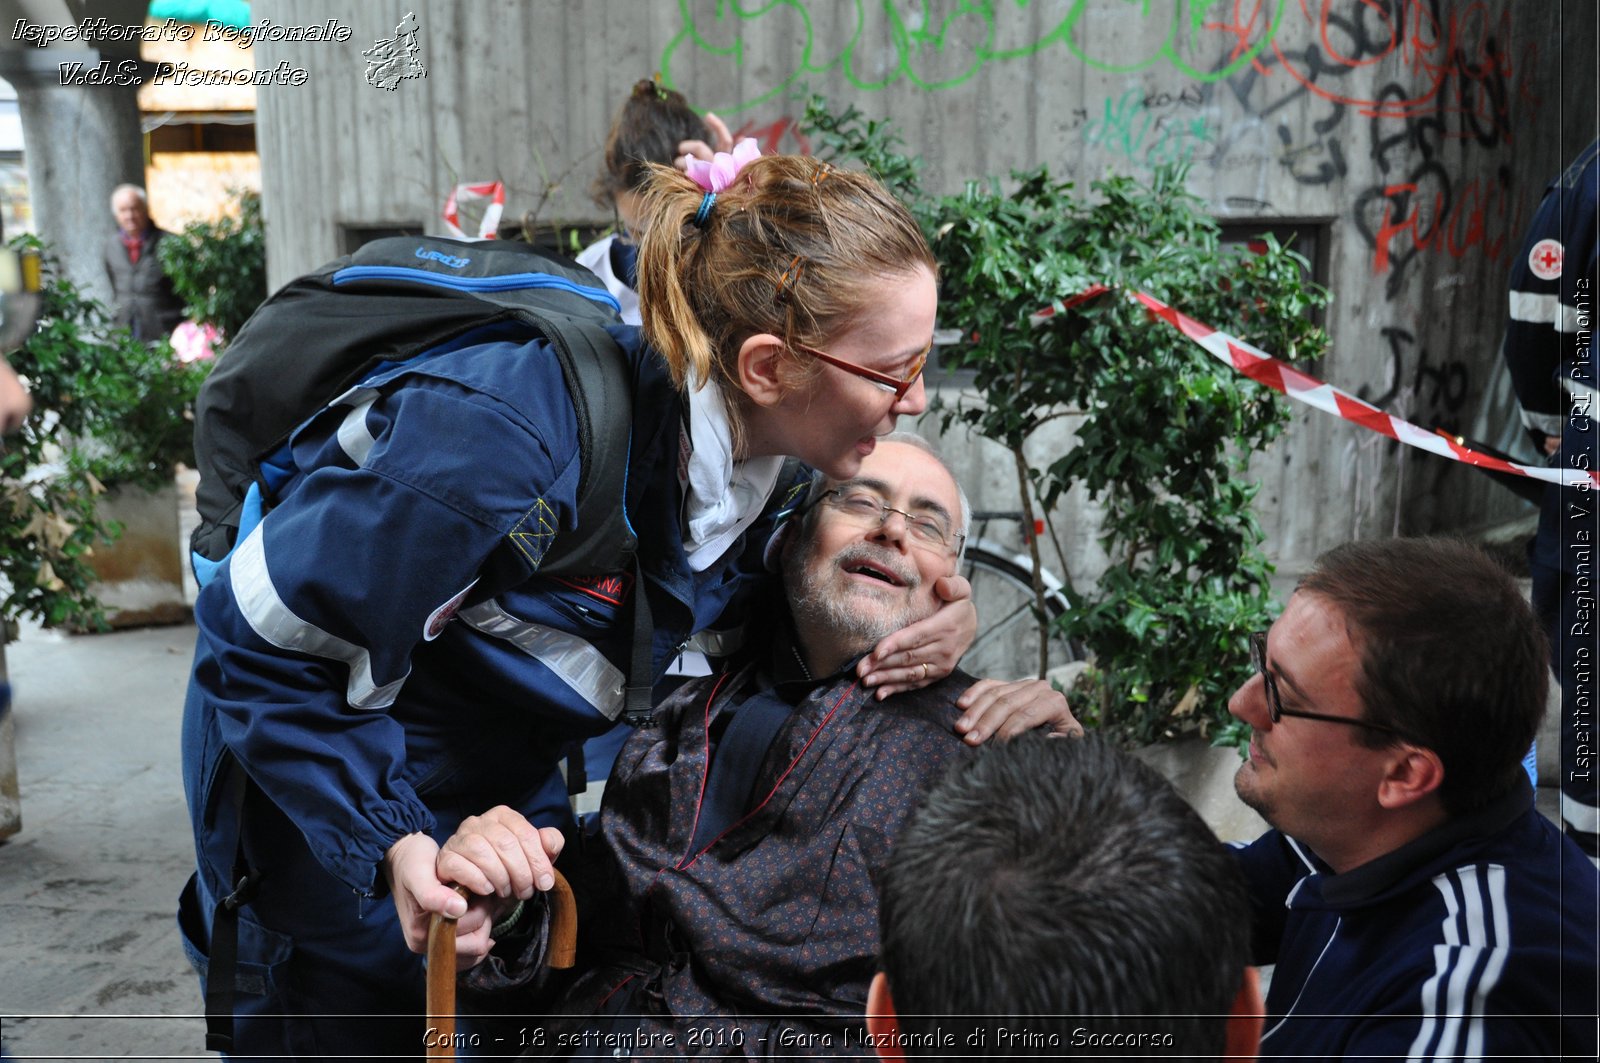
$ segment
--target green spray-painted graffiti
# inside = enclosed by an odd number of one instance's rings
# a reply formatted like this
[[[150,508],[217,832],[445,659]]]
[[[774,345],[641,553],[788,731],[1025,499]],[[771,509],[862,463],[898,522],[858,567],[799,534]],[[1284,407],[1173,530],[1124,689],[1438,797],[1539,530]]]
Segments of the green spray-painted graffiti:
[[[1175,96],[1168,93],[1148,94],[1140,86],[1128,89],[1120,98],[1105,100],[1103,115],[1087,124],[1083,133],[1084,141],[1150,169],[1173,163],[1192,163],[1208,147],[1214,147],[1215,138],[1205,116],[1183,109],[1200,107],[1204,99],[1198,91],[1188,86]]]
[[[697,92],[697,101],[720,113],[735,113],[806,88],[803,78],[832,73],[862,91],[879,91],[901,80],[926,91],[964,85],[988,63],[1026,57],[1056,46],[1093,69],[1115,73],[1137,72],[1165,63],[1183,75],[1199,81],[1218,81],[1245,67],[1272,41],[1281,21],[1285,0],[924,0],[854,0],[841,20],[833,3],[814,16],[806,0],[678,0],[683,26],[663,50],[659,68],[666,83],[739,84],[755,76],[761,79],[730,101],[713,103]]]

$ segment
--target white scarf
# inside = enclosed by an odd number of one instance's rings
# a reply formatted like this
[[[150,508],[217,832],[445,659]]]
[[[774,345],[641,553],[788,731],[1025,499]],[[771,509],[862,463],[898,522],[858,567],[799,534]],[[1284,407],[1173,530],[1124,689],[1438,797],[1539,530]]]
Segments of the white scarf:
[[[680,462],[680,482],[683,486],[683,543],[692,572],[704,571],[717,561],[739,535],[758,518],[775,487],[784,459],[781,455],[734,461],[731,425],[720,389],[715,383],[693,389],[692,383],[688,398],[687,455]]]

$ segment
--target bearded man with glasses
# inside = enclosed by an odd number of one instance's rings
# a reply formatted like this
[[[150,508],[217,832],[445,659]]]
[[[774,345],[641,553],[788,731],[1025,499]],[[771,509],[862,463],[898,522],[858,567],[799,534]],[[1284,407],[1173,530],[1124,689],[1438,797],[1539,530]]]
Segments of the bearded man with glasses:
[[[1253,728],[1248,760],[1235,775],[1236,793],[1275,828],[1236,853],[1252,893],[1255,963],[1273,965],[1260,1058],[1596,1057],[1597,871],[1581,850],[1538,812],[1522,760],[1543,716],[1548,680],[1545,636],[1513,579],[1478,549],[1456,541],[1403,539],[1346,544],[1320,557],[1269,632],[1250,639],[1256,674],[1230,698],[1230,712]]]
[[[938,683],[878,699],[857,681],[852,666],[880,637],[932,612],[939,604],[933,583],[956,570],[968,521],[968,505],[951,472],[919,436],[896,432],[879,438],[851,479],[815,479],[809,499],[768,551],[781,568],[784,598],[754,611],[750,643],[718,674],[689,680],[625,744],[607,782],[599,836],[566,841],[502,807],[468,820],[442,848],[436,871],[477,895],[456,928],[466,987],[499,991],[493,1011],[570,1016],[544,1025],[544,1043],[641,1049],[641,1054],[719,1054],[871,1054],[863,1013],[879,945],[876,888],[895,837],[928,786],[981,735],[1010,735],[1043,724],[1060,733],[1080,731],[1062,696],[1042,681],[978,682],[958,671]],[[508,998],[504,995],[540,978],[545,904],[533,884],[556,854],[579,902],[580,951],[576,984]]]

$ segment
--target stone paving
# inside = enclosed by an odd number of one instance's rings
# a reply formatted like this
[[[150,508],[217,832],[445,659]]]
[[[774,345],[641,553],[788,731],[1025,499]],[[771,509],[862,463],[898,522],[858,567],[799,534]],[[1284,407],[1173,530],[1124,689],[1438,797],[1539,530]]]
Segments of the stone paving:
[[[195,629],[188,625],[85,637],[27,628],[5,651],[12,681],[23,830],[0,846],[0,1049],[21,1059],[205,1058],[199,988],[179,944],[174,918],[177,894],[192,868],[192,850],[178,766],[179,723]]]

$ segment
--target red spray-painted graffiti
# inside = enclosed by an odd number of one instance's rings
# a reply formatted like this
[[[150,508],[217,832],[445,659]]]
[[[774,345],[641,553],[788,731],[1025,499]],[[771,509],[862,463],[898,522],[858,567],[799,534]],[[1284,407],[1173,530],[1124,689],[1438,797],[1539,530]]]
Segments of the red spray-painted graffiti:
[[[1429,191],[1410,181],[1385,186],[1371,201],[1382,201],[1382,216],[1372,233],[1373,254],[1372,271],[1377,276],[1389,271],[1393,256],[1402,255],[1407,259],[1417,251],[1433,251],[1459,260],[1475,249],[1491,262],[1503,261],[1521,228],[1521,208],[1501,180],[1470,179],[1451,188],[1440,185]],[[1359,204],[1357,217],[1361,220],[1364,204]]]
[[[1308,39],[1282,30],[1270,47],[1278,67],[1313,94],[1371,117],[1402,117],[1451,111],[1475,126],[1492,128],[1511,138],[1509,85],[1522,102],[1538,104],[1529,80],[1538,59],[1538,44],[1529,42],[1518,62],[1503,44],[1514,39],[1511,4],[1497,5],[1495,11],[1483,0],[1452,6],[1446,13],[1426,0],[1319,0],[1302,0],[1299,13],[1314,43],[1298,51],[1284,48],[1283,39]],[[1329,84],[1321,75],[1360,68],[1393,59],[1408,84],[1406,93],[1397,97],[1363,96]],[[1236,6],[1254,6],[1247,0],[1237,0]],[[1254,62],[1265,72],[1261,57]]]
[[[765,125],[758,125],[756,120],[752,119],[746,121],[732,133],[733,140],[737,142],[747,137],[754,137],[758,142],[764,154],[811,154],[810,140],[800,131],[797,120],[787,115]]]

